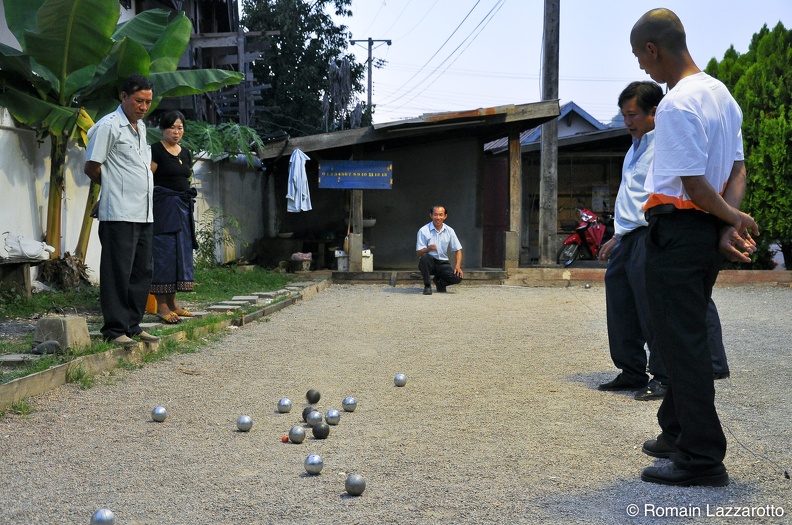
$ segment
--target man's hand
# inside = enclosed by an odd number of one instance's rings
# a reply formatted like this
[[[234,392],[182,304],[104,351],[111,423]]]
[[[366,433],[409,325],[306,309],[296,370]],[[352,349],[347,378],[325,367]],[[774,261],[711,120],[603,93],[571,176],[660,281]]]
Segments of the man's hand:
[[[464,278],[464,274],[462,269],[460,268],[462,267],[455,267],[454,270],[454,274],[460,277],[460,278]]]
[[[601,246],[598,256],[598,260],[603,261],[608,259],[614,247],[618,244],[618,241],[614,236]]]
[[[756,252],[756,243],[750,233],[759,234],[758,227],[753,219],[743,212],[737,211],[741,219],[734,225],[725,226],[721,228],[719,243],[719,249],[722,255],[728,260],[732,262],[751,262],[750,255]]]

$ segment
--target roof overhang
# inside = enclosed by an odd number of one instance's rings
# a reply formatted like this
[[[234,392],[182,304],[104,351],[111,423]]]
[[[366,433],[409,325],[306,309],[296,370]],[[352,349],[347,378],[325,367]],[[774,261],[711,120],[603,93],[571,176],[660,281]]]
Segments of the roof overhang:
[[[417,118],[378,124],[364,128],[339,131],[303,137],[292,138],[267,144],[258,154],[262,160],[275,158],[285,155],[290,155],[296,148],[306,153],[353,146],[377,146],[388,141],[407,144],[423,142],[429,139],[442,138],[475,137],[481,141],[486,142],[508,135],[511,130],[518,132],[533,128],[558,116],[560,110],[558,100],[547,101],[520,105],[511,105],[456,112],[426,114]]]

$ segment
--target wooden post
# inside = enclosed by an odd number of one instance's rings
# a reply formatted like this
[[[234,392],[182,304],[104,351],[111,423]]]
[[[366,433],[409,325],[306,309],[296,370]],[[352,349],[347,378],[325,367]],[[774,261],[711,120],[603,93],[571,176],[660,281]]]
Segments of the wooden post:
[[[504,238],[505,270],[518,268],[521,244],[522,206],[522,177],[520,134],[518,126],[512,126],[509,131],[509,229]]]
[[[363,197],[362,190],[351,190],[352,194],[352,223],[349,247],[351,248],[348,254],[349,260],[349,272],[362,272],[362,240],[363,204]]]
[[[557,232],[558,142],[558,119],[553,119],[542,125],[541,143],[540,180],[539,260],[540,265],[545,266],[556,264]],[[559,30],[559,21],[560,15],[559,0],[545,0],[544,35],[542,100],[546,101],[558,99]]]

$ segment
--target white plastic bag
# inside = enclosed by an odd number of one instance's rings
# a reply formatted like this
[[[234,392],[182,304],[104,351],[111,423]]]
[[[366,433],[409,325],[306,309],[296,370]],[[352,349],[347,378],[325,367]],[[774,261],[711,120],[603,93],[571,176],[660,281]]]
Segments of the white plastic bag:
[[[8,253],[8,259],[35,259],[46,260],[50,258],[50,253],[54,253],[55,249],[44,242],[27,239],[21,235],[9,232],[3,232],[6,234],[5,243],[5,248]]]

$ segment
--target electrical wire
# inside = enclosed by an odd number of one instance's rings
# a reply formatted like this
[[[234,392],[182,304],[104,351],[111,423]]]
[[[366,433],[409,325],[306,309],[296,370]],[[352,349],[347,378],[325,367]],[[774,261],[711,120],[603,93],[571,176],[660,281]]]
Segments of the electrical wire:
[[[399,89],[400,90],[412,81],[437,55],[456,33],[467,19],[472,13],[480,2],[482,0],[477,0],[475,4],[465,16],[459,24],[440,47],[415,74],[402,85]]]
[[[434,2],[416,24],[409,30],[405,33],[393,39],[394,41],[398,41],[403,39],[413,32],[423,21],[437,4],[439,0],[435,0]]]
[[[453,56],[456,51],[466,42],[468,38],[470,39],[464,49],[456,55],[449,65],[434,78],[430,83],[406,102],[408,103],[425,92],[438,79],[447,71],[449,67],[459,59],[486,27],[502,7],[506,0],[498,0],[498,2],[485,16],[462,43],[454,49],[450,55],[428,76],[422,82],[427,81],[431,75],[435,73],[440,66]],[[393,103],[403,97],[403,95],[392,101]],[[480,27],[478,31],[474,36],[473,33]],[[414,89],[416,89],[421,84],[419,83]],[[405,104],[401,104],[403,105],[396,108],[397,110]]]

